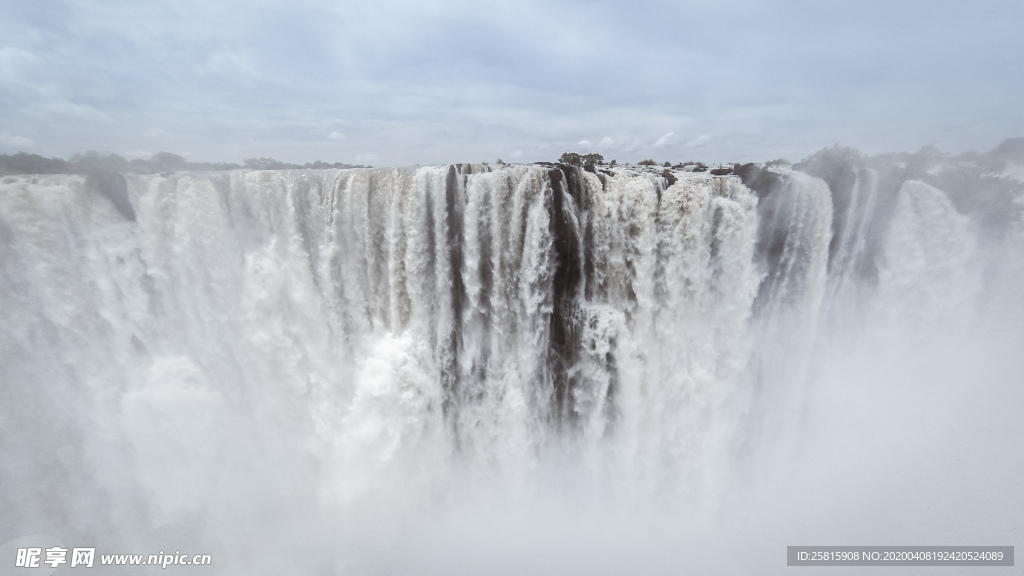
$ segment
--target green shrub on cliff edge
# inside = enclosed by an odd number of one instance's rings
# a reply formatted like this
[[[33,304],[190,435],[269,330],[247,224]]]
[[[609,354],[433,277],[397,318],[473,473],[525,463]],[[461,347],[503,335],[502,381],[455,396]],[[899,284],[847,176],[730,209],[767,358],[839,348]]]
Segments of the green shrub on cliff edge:
[[[588,168],[592,169],[596,165],[604,165],[604,160],[602,154],[592,153],[583,155],[573,152],[566,152],[559,158],[559,163],[572,166]]]

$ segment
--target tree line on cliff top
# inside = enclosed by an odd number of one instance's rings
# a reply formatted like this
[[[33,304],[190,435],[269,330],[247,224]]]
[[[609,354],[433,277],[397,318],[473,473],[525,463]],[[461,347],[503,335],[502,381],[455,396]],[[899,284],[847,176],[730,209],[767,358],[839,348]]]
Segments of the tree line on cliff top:
[[[365,168],[369,166],[317,161],[300,165],[280,161],[269,157],[245,159],[242,164],[228,163],[192,162],[179,155],[167,152],[157,152],[148,159],[134,159],[130,160],[115,154],[90,151],[85,153],[73,155],[70,159],[52,158],[21,152],[14,154],[0,154],[0,175],[21,174],[83,174],[106,173],[135,173],[146,174],[183,171],[220,171],[240,169],[270,170],[293,169]]]

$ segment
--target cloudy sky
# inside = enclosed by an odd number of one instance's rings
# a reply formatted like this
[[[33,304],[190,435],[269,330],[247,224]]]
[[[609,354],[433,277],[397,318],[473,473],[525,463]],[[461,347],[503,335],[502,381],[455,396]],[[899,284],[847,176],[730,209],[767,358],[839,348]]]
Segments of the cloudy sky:
[[[453,162],[553,160],[566,150],[602,152],[607,159],[739,161],[783,157],[795,161],[824,146],[842,143],[870,152],[914,150],[930,144],[951,152],[991,148],[1005,138],[1024,135],[1024,3],[1017,0],[950,2],[943,0],[828,2],[817,0],[537,1],[323,0],[147,0],[8,0],[0,3],[0,152],[24,151],[60,157],[92,149],[140,158],[164,149],[195,160],[234,161],[261,155],[297,162],[320,160],[395,165]]]

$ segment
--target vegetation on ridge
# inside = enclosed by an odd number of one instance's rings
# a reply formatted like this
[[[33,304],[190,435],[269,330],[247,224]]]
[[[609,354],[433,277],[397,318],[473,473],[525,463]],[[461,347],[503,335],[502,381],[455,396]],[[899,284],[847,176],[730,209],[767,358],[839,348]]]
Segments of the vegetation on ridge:
[[[244,168],[259,170],[352,168],[368,168],[369,166],[356,165],[318,161],[302,165],[289,163],[266,157],[245,159],[242,164],[226,163],[192,162],[179,155],[167,152],[156,152],[149,160],[139,159],[128,160],[116,154],[90,151],[83,154],[76,154],[67,160],[59,158],[49,158],[23,152],[9,155],[0,153],[0,175],[21,174],[51,174],[140,173],[145,174],[182,171],[216,171],[240,169]]]

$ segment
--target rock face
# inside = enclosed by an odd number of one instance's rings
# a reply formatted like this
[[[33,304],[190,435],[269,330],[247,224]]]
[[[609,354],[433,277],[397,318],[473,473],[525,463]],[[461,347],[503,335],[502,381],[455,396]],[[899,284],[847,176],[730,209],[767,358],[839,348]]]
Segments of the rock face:
[[[127,183],[124,176],[117,173],[97,173],[88,176],[86,181],[88,186],[93,190],[110,201],[120,214],[128,221],[135,221],[137,216],[128,195]]]
[[[774,172],[753,163],[747,163],[749,164],[739,165],[734,168],[735,175],[739,177],[743,183],[762,199],[781,187],[787,184],[787,178],[778,172]]]

